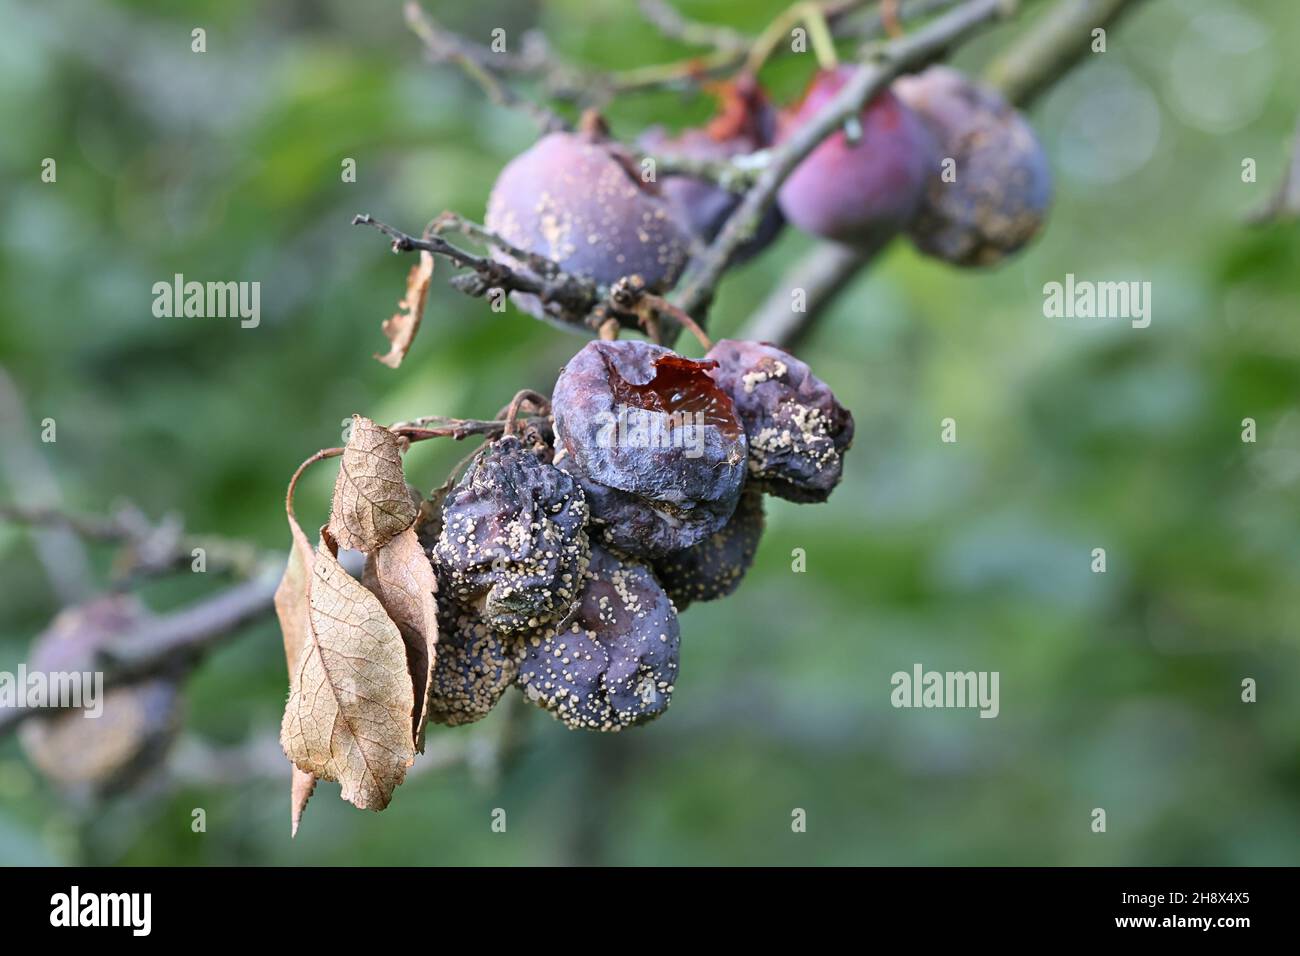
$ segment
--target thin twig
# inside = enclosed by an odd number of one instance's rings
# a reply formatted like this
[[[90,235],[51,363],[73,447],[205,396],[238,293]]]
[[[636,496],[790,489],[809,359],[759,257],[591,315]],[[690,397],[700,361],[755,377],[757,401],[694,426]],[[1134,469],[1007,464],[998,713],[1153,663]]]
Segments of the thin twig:
[[[0,520],[33,527],[62,528],[87,541],[128,546],[132,552],[131,569],[150,573],[190,566],[198,549],[203,552],[206,566],[246,575],[254,572],[266,554],[248,542],[211,535],[184,535],[166,522],[153,527],[137,511],[121,507],[108,517],[74,514],[52,507],[31,507],[13,504],[0,504]]]
[[[520,109],[528,113],[544,131],[566,128],[567,124],[559,115],[545,107],[520,97],[498,77],[497,72],[508,61],[491,50],[469,42],[456,34],[443,29],[413,0],[405,5],[404,13],[407,24],[422,42],[429,58],[435,62],[449,62],[456,65],[481,87],[492,102],[504,108]]]
[[[710,47],[716,50],[738,53],[747,51],[751,42],[748,37],[729,27],[689,20],[666,0],[639,0],[639,8],[644,18],[659,30],[664,36],[687,44]]]
[[[1108,27],[1124,14],[1137,6],[1140,0],[1063,0],[1038,20],[1023,36],[994,59],[984,74],[986,81],[1001,90],[1008,99],[1023,107],[1030,105],[1052,82],[1090,53],[1094,29]]]
[[[368,214],[358,214],[352,220],[353,225],[370,225],[391,239],[393,252],[424,250],[448,260],[460,268],[472,271],[477,281],[471,284],[461,283],[456,287],[467,294],[480,297],[494,289],[535,295],[544,303],[557,303],[567,313],[586,315],[602,301],[600,290],[594,283],[562,271],[555,263],[549,263],[540,275],[532,271],[514,268],[497,260],[476,255],[454,245],[433,232],[417,238],[375,219]],[[494,244],[509,244],[480,227],[476,227]]]

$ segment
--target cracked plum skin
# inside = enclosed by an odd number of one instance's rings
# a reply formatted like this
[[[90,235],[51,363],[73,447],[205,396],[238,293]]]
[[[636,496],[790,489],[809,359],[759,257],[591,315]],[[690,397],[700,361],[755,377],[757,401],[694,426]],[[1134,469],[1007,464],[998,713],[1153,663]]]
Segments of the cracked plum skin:
[[[797,166],[779,190],[778,199],[786,219],[805,232],[859,248],[869,248],[904,229],[917,214],[930,174],[937,167],[935,139],[920,118],[890,91],[885,89],[868,102],[858,117],[863,135],[851,144],[842,128],[823,141]],[[801,103],[783,122],[781,139],[785,139],[824,108],[854,72],[850,66],[818,73]]]
[[[893,85],[898,95],[927,123],[939,143],[939,156],[955,160],[956,181],[947,182],[933,175],[910,235],[918,250],[958,266],[992,266],[1026,245],[1040,229],[1052,200],[1052,181],[1046,155],[1025,117],[994,91],[973,82],[958,71],[942,66],[933,66],[919,74],[899,78]]]
[[[780,348],[766,343],[725,339],[718,341],[706,356],[719,364],[710,373],[724,391],[731,395],[749,440],[748,478],[768,493],[796,502],[825,502],[842,476],[843,456],[851,444],[855,426],[850,412],[836,400],[830,387],[812,373],[808,365]]]
[[[707,374],[708,364],[686,360],[664,347],[636,340],[590,342],[564,367],[556,383],[552,400],[558,448],[563,449],[556,465],[580,479],[594,523],[607,543],[635,557],[655,557],[691,546],[719,530],[734,511],[745,475],[746,437],[730,397]],[[673,423],[688,422],[689,431],[673,431]]]
[[[579,605],[570,618],[524,639],[515,682],[527,698],[553,715],[571,729],[617,731],[655,719],[669,707],[677,675],[680,635],[676,613],[666,593],[644,565],[620,558],[598,546],[594,546]]]
[[[532,629],[570,611],[590,551],[585,529],[589,511],[582,490],[570,476],[542,459],[513,435],[498,439],[470,467],[443,503],[441,528],[432,556],[452,595],[465,605],[481,601],[483,622],[495,630],[506,633]]]
[[[621,147],[590,131],[550,133],[505,166],[492,189],[485,219],[487,228],[521,249],[553,260],[565,271],[605,287],[626,276],[640,275],[651,292],[667,292],[682,272],[689,250],[689,238],[676,222],[673,208],[654,183],[643,183],[636,161]],[[515,293],[511,296],[526,313],[572,327],[586,316],[569,314],[553,303],[550,312],[537,296]],[[492,257],[518,270],[520,263],[494,247]]]
[[[680,613],[693,602],[714,600],[734,593],[754,560],[765,525],[761,489],[747,485],[732,517],[722,529],[694,547],[667,556],[653,563],[654,573]]]

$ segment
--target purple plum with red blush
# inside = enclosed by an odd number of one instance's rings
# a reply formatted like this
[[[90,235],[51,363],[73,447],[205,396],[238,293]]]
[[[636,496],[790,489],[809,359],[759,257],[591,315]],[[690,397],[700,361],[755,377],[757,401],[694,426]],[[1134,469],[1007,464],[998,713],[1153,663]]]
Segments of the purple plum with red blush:
[[[936,143],[921,119],[891,92],[885,89],[868,102],[857,118],[861,134],[852,142],[842,128],[823,141],[794,169],[779,191],[779,204],[787,219],[799,228],[816,236],[867,249],[907,227],[917,212],[930,174],[936,167]],[[852,66],[818,73],[800,104],[783,119],[781,139],[786,139],[821,111],[853,74]]]

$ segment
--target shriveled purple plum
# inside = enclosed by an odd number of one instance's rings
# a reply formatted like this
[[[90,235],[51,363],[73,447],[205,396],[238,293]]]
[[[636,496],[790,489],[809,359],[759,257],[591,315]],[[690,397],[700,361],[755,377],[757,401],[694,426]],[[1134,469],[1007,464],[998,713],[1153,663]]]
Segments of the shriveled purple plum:
[[[442,504],[442,527],[432,555],[453,596],[464,605],[481,601],[483,622],[495,630],[507,633],[535,628],[569,612],[576,600],[578,586],[589,551],[585,527],[589,511],[582,491],[575,481],[513,435],[500,438],[473,462]]]
[[[634,556],[654,557],[689,547],[719,530],[734,511],[745,473],[746,439],[731,398],[707,373],[712,364],[688,360],[664,347],[641,341],[591,341],[568,362],[557,380],[552,401],[557,439],[557,465],[581,480],[594,523],[607,543]]]
[[[1025,117],[993,90],[977,84],[954,69],[935,65],[919,74],[899,78],[893,85],[897,95],[922,117],[937,138],[940,157],[954,160],[952,181],[933,174],[910,235],[918,250],[959,266],[990,266],[1023,247],[1039,231],[1051,203],[1052,185],[1047,157]]]
[[[696,546],[664,557],[653,564],[654,573],[680,612],[696,601],[710,601],[729,595],[735,591],[754,560],[764,527],[762,492],[756,487],[746,487],[734,514],[723,528]]]
[[[854,425],[851,413],[837,401],[830,387],[812,373],[807,364],[772,344],[749,341],[719,340],[706,356],[719,364],[710,374],[722,389],[731,396],[748,438],[750,480],[772,494],[797,502],[823,502],[841,479],[844,453],[852,442]]]
[[[616,731],[649,721],[665,712],[671,700],[678,671],[679,631],[677,618],[669,598],[646,566],[616,557],[599,546],[594,545],[581,599],[573,618],[525,639],[516,682],[526,697],[573,729]]]

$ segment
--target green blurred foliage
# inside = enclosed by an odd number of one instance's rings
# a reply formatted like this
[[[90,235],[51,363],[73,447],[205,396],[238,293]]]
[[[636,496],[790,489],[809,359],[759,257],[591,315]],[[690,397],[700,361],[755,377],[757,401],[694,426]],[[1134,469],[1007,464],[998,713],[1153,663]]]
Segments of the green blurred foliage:
[[[501,863],[1294,864],[1300,839],[1300,507],[1300,235],[1293,224],[1250,230],[1240,222],[1281,178],[1300,82],[1300,18],[1291,0],[1152,0],[1032,110],[1058,176],[1058,200],[1043,238],[996,273],[957,273],[898,244],[826,314],[802,354],[855,412],[859,429],[842,488],[816,508],[773,501],[759,561],[736,597],[685,613],[682,672],[671,713],[651,727],[607,738],[575,734],[537,713],[519,759],[496,776],[460,767],[408,781],[382,815],[354,811],[321,784],[296,842],[288,837],[287,775],[173,783],[91,808],[64,800],[36,776],[11,738],[0,743],[0,863]],[[413,231],[446,207],[480,218],[495,171],[534,136],[527,119],[490,106],[455,69],[426,65],[396,2],[0,2],[0,196],[0,362],[20,384],[32,420],[57,419],[58,443],[41,446],[70,508],[99,513],[125,498],[189,526],[284,548],[283,487],[301,458],[338,440],[342,421],[356,410],[384,422],[431,413],[487,417],[521,387],[545,389],[581,340],[450,290],[440,267],[421,335],[400,372],[371,361],[409,265],[348,219],[364,211]],[[628,2],[429,3],[446,25],[474,37],[541,26],[564,57],[609,68],[657,63],[691,53],[650,30]],[[267,619],[210,657],[188,687],[187,735],[217,748],[276,734],[286,686],[278,629]],[[13,669],[57,606],[25,534],[0,526],[0,667]],[[889,675],[913,666],[1001,672],[1001,716],[891,708]],[[1044,319],[1041,287],[1065,277],[1153,282],[1153,325]],[[151,285],[179,271],[189,279],[262,282],[262,323],[153,317]],[[737,330],[808,240],[789,231],[768,254],[728,278],[711,320],[716,335]],[[709,115],[708,97],[670,93],[625,98],[610,111],[616,133],[630,140],[648,122],[682,125]],[[756,32],[780,3],[680,2],[688,13]],[[414,476],[432,488],[464,450],[449,443],[412,452]],[[1024,26],[997,27],[961,52],[957,63],[976,71]],[[325,514],[333,470],[316,469],[298,499],[305,525]],[[810,61],[792,56],[769,71],[780,97],[797,95]],[[178,580],[146,594],[160,610],[218,585]],[[939,421],[957,418],[958,443],[939,443]],[[1240,703],[1242,678],[1259,681],[1259,703]],[[1089,831],[1091,808],[1107,809],[1108,833]],[[1092,548],[1107,548],[1108,573],[1090,572]],[[58,183],[40,182],[42,158],[58,160]],[[208,52],[189,52],[193,27],[206,27]],[[1242,183],[1242,158],[1258,161],[1259,183]],[[1239,440],[1244,417],[1259,423],[1256,445]],[[207,833],[191,832],[191,808],[206,808]],[[792,809],[807,810],[807,833],[791,833]],[[356,158],[357,183],[340,181],[343,158]],[[508,811],[506,834],[489,829],[495,807]],[[791,573],[794,548],[807,551],[807,573]]]

